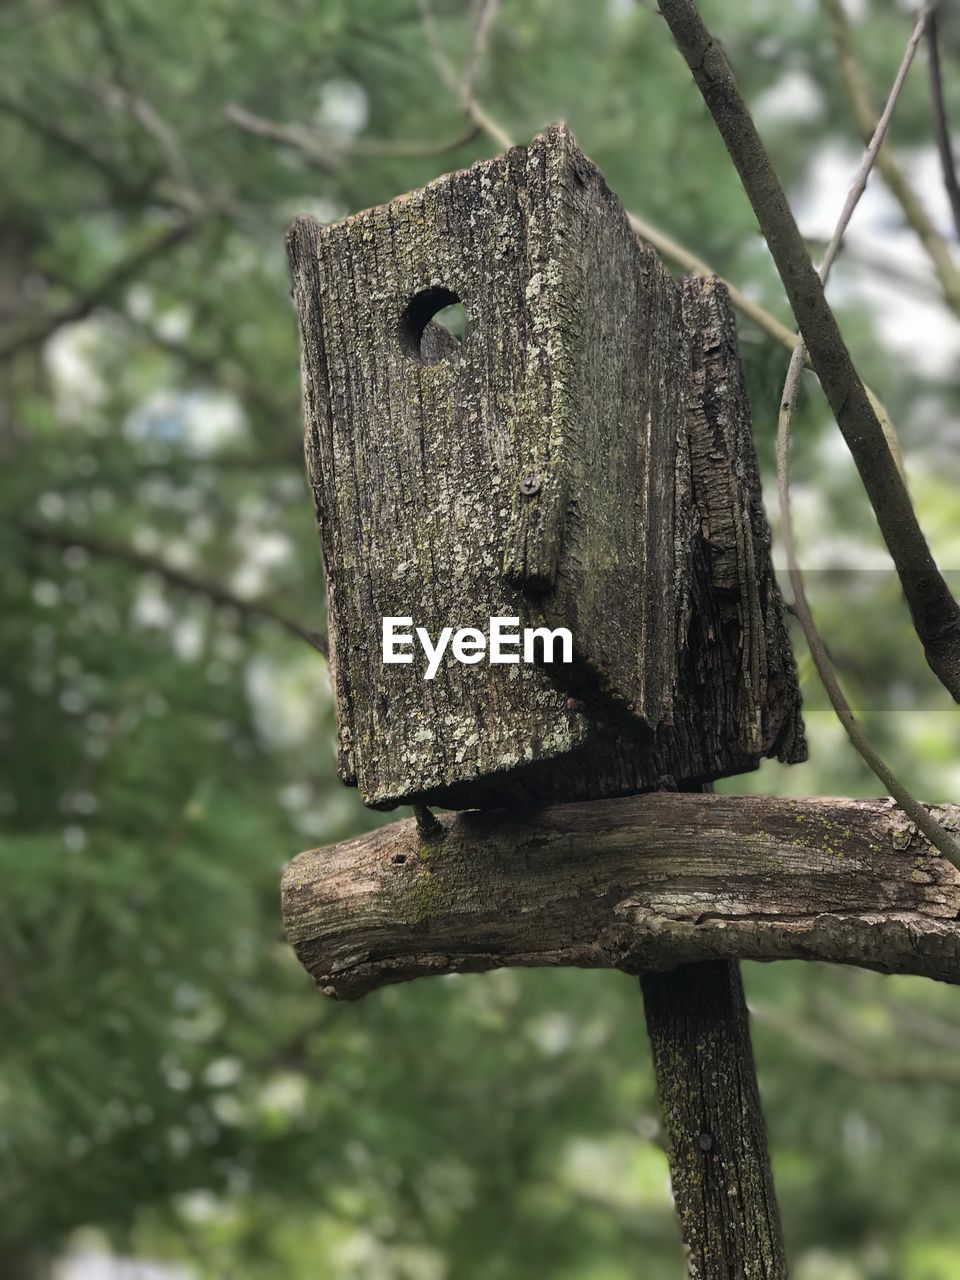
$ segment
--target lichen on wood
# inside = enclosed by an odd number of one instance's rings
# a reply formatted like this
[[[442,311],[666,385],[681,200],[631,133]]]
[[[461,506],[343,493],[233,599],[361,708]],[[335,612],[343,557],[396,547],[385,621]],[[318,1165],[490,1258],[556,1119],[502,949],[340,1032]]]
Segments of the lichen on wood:
[[[667,1137],[672,1189],[686,1248],[689,1280],[786,1280],[787,1267],[754,1064],[743,986],[738,964],[730,960],[688,964],[666,973],[646,973],[641,981],[648,1032]]]
[[[301,218],[287,238],[300,323],[307,460],[318,513],[328,590],[331,668],[337,705],[340,773],[375,808],[411,801],[466,807],[636,794],[668,776],[687,784],[753,768],[764,754],[792,761],[804,755],[796,678],[770,561],[734,323],[723,287],[715,281],[674,282],[651,249],[635,239],[619,202],[564,127],[554,127],[531,143],[328,228]],[[432,683],[417,666],[383,666],[380,627],[383,616],[411,616],[435,635],[444,626],[482,626],[494,615],[571,628],[576,659],[572,667],[446,663]],[[437,304],[462,300],[469,322],[459,345],[430,320]]]
[[[427,852],[415,820],[394,823],[338,845],[301,854],[289,864],[282,882],[283,916],[289,940],[322,992],[352,1000],[389,983],[440,973],[483,971],[503,966],[573,966],[643,972],[714,959],[801,959],[830,961],[960,983],[960,871],[937,854],[888,801],[660,793],[522,811],[472,811],[438,816],[444,834],[430,840]],[[960,807],[937,807],[937,819],[956,830]]]

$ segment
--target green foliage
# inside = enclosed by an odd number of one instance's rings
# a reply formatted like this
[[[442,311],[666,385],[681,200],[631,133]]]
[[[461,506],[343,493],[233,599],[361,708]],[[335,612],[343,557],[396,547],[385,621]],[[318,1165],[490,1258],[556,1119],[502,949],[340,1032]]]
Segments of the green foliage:
[[[4,173],[4,236],[0,246],[0,345],[5,403],[0,408],[2,555],[0,850],[0,1273],[21,1276],[92,1228],[117,1251],[186,1262],[199,1278],[425,1277],[676,1277],[682,1269],[636,984],[614,973],[513,972],[395,987],[352,1007],[327,1006],[310,987],[281,936],[277,891],[282,863],[304,845],[334,841],[378,822],[334,778],[330,693],[322,658],[249,601],[311,629],[322,628],[322,592],[312,508],[300,457],[296,334],[281,240],[300,210],[329,218],[378,202],[492,151],[482,136],[435,156],[408,152],[464,138],[463,113],[437,73],[415,0],[289,0],[269,6],[244,0],[19,0],[0,11],[0,159]],[[747,973],[758,1010],[757,1049],[789,1239],[800,1280],[945,1280],[960,1273],[960,1240],[951,1188],[960,1173],[954,1058],[960,1024],[950,993],[912,982],[779,965]],[[485,105],[518,139],[563,116],[629,206],[690,246],[786,320],[788,314],[738,182],[653,4],[504,3],[479,84]],[[877,565],[875,573],[814,575],[813,602],[848,687],[877,742],[925,799],[956,799],[958,727],[918,655],[867,507],[818,394],[808,390],[795,426],[800,539],[826,565]],[[821,13],[811,5],[721,5],[703,6],[722,36],[787,184],[802,204],[825,153],[854,146]],[[887,347],[841,265],[837,273],[851,344],[903,430],[915,493],[939,555],[956,563],[957,504],[947,464],[958,412],[956,389]],[[725,788],[868,794],[877,788],[833,724],[797,639],[813,746],[811,764],[790,771],[770,766]],[[786,355],[747,324],[742,335],[762,461],[768,469]],[[908,34],[900,7],[875,2],[857,32],[879,98]],[[322,134],[316,156],[237,128],[230,106]],[[436,0],[438,39],[458,65],[470,45],[467,4]],[[922,73],[914,77],[895,128],[902,147],[928,144]],[[814,86],[812,112],[776,111],[777,95],[791,75]],[[181,222],[188,234],[151,258],[143,250]]]

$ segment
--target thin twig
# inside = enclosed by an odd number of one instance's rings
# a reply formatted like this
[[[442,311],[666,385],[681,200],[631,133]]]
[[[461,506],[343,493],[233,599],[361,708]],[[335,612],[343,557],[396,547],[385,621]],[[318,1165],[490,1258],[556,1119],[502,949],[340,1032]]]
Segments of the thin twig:
[[[73,159],[83,162],[101,174],[108,182],[113,203],[124,206],[147,203],[192,216],[199,206],[198,192],[165,180],[166,163],[152,165],[141,174],[132,178],[123,168],[102,157],[83,139],[74,136],[52,122],[37,115],[22,103],[0,94],[0,113],[11,116],[25,128]],[[202,201],[222,212],[229,212],[220,204],[204,196]]]
[[[141,194],[143,183],[131,181],[128,175],[106,158],[100,155],[85,139],[75,136],[56,123],[39,115],[24,103],[0,93],[0,113],[15,119],[24,127],[72,159],[86,164],[106,179],[118,196],[122,198],[132,193]]]
[[[925,275],[919,275],[909,266],[890,254],[881,244],[875,245],[866,240],[851,240],[849,234],[845,239],[843,250],[844,263],[857,265],[875,276],[884,278],[894,285],[901,296],[909,295],[924,303],[942,301],[941,292],[937,283]],[[825,242],[819,245],[815,237],[807,237],[808,243],[820,253],[825,247]]]
[[[931,16],[931,7],[928,3],[922,10],[912,33],[883,111],[878,121],[847,197],[837,225],[825,252],[819,273],[821,280],[825,283],[837,254],[853,213],[865,190],[869,176],[875,166],[895,108],[917,49]],[[799,338],[798,345],[803,345],[803,339]]]
[[[418,0],[425,41],[440,75],[449,89],[457,96],[466,115],[504,150],[514,145],[508,133],[485,109],[476,97],[474,85],[469,83],[465,77],[458,74],[442,46],[429,0]],[[491,23],[478,23],[473,44],[476,49],[478,32],[486,39],[489,33]]]
[[[803,631],[819,676],[836,714],[857,752],[916,826],[943,855],[956,866],[960,867],[960,843],[941,826],[922,803],[918,801],[896,777],[866,738],[843,693],[811,613],[804,588],[802,576],[796,564],[796,551],[789,508],[789,499],[783,485],[783,426],[778,436],[778,487],[783,535],[792,590],[794,611]]]
[[[487,45],[496,21],[500,0],[479,0],[479,11],[476,20],[471,48],[462,76],[462,90],[465,100],[474,101],[477,79]]]
[[[359,138],[345,144],[318,130],[274,121],[251,112],[234,102],[225,106],[223,114],[225,120],[235,127],[254,136],[279,143],[299,152],[321,170],[333,172],[346,160],[353,157],[369,158],[429,158],[446,154],[460,149],[475,139],[481,131],[479,125],[472,123],[453,138],[436,142],[408,143]]]
[[[460,98],[462,86],[451,61],[443,49],[433,12],[429,0],[418,0],[418,4],[425,40],[435,64],[448,88]]]
[[[922,201],[902,169],[890,152],[885,149],[878,156],[877,166],[891,192],[899,204],[906,221],[918,237],[936,272],[945,301],[956,314],[960,316],[960,271],[947,242],[937,229]],[[825,0],[841,77],[861,136],[866,143],[875,131],[877,120],[862,68],[857,57],[851,26],[842,0]]]
[[[325,636],[306,627],[266,603],[237,596],[221,585],[195,576],[126,545],[110,542],[75,530],[51,529],[31,524],[22,526],[22,531],[29,539],[65,549],[77,547],[96,557],[108,559],[127,564],[142,572],[156,575],[174,587],[187,593],[204,596],[218,606],[230,608],[243,617],[266,620],[304,641],[327,657],[327,642]]]
[[[944,184],[948,197],[958,238],[960,238],[960,191],[943,90],[937,14],[935,6],[930,15],[926,32],[933,127],[941,163]]]
[[[801,1020],[793,1014],[788,1015],[771,1006],[750,1000],[749,1010],[752,1017],[799,1048],[864,1081],[888,1084],[943,1084],[954,1088],[960,1081],[960,1072],[906,1062],[889,1065],[877,1063],[874,1049],[859,1046],[844,1037],[836,1030]]]
[[[91,91],[109,109],[123,112],[130,116],[155,143],[170,173],[182,192],[186,192],[192,198],[202,201],[203,197],[196,187],[193,176],[176,133],[173,128],[147,99],[122,85],[99,79],[91,79],[88,83]]]
[[[918,828],[954,864],[960,866],[960,845],[928,812],[877,753],[857,721],[840,685],[825,645],[813,619],[797,557],[790,501],[789,461],[792,422],[806,353],[803,338],[798,336],[787,374],[780,403],[777,442],[777,479],[779,506],[789,575],[794,598],[794,610],[806,638],[815,666],[835,712],[855,749]],[[924,7],[915,26],[884,109],[852,184],[819,270],[821,280],[826,283],[853,213],[865,189],[911,65],[930,16],[930,7]]]
[[[476,139],[481,133],[480,126],[472,121],[465,129],[450,138],[434,142],[392,142],[369,139],[355,139],[350,146],[349,154],[356,157],[416,159],[438,157],[458,151]]]
[[[85,79],[76,86],[86,93],[91,94],[111,109],[124,112],[152,141],[160,158],[159,180],[156,191],[162,200],[192,216],[211,211],[242,223],[244,215],[243,207],[222,194],[209,189],[195,179],[183,145],[175,130],[152,103],[144,97],[112,82],[95,79]]]
[[[886,442],[882,427],[851,358],[780,183],[722,51],[704,25],[693,0],[660,0],[661,8],[728,149],[764,234],[830,406],[855,462],[896,570],[929,666],[956,700],[960,701],[960,609],[936,563],[919,524],[906,485]]]
[[[334,172],[340,161],[334,141],[327,135],[318,130],[273,121],[250,112],[237,103],[231,103],[224,108],[223,117],[227,122],[249,134],[293,148],[306,158],[317,168],[326,172]]]

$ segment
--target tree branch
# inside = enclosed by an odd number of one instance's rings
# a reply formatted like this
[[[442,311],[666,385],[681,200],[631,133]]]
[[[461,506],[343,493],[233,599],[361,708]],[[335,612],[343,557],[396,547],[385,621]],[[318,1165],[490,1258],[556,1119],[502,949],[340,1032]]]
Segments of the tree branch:
[[[79,547],[94,556],[124,563],[140,571],[158,576],[179,590],[205,597],[217,605],[229,608],[246,618],[268,621],[306,642],[326,657],[327,653],[326,637],[303,626],[266,603],[237,596],[224,587],[176,568],[155,557],[139,552],[131,547],[106,541],[85,533],[27,525],[22,530],[30,539],[64,549]]]
[[[133,194],[142,196],[144,190],[150,185],[149,181],[132,183],[128,175],[110,160],[102,156],[84,139],[74,136],[58,124],[39,115],[25,104],[5,94],[0,94],[0,114],[8,115],[37,136],[67,156],[92,168],[105,178],[121,200]]]
[[[960,237],[960,191],[943,90],[937,16],[936,7],[931,12],[926,31],[928,50],[929,73],[933,127],[941,163],[944,185],[948,196],[957,236]]]
[[[914,512],[904,481],[885,441],[883,430],[847,349],[780,184],[724,56],[701,20],[693,0],[661,0],[661,9],[703,95],[737,169],[768,244],[824,391],[859,471],[885,541],[896,566],[917,634],[923,645],[928,664],[956,700],[960,701],[960,610],[934,560]]]
[[[173,128],[147,99],[133,91],[126,83],[118,84],[92,77],[88,83],[89,90],[109,109],[126,113],[155,144],[164,164],[191,211],[199,211],[205,203],[204,197],[197,189],[181,144]]]
[[[835,712],[855,749],[911,819],[938,850],[960,868],[960,844],[944,830],[896,776],[870,743],[843,693],[825,645],[814,621],[797,557],[790,501],[789,464],[791,428],[806,350],[802,337],[798,337],[782,392],[778,422],[777,455],[778,494],[782,528],[795,611],[808,644],[815,666]],[[896,104],[930,16],[930,8],[924,8],[915,26],[887,101],[844,204],[839,220],[825,252],[818,274],[825,285],[854,211],[863,193],[883,142]]]
[[[635,232],[666,258],[684,271],[706,277],[716,277],[725,285],[736,309],[770,337],[792,353],[795,343],[794,332],[730,281],[717,273],[711,265],[656,226],[628,210],[627,216]],[[442,47],[428,0],[418,0],[426,41],[441,77],[452,92],[464,102],[463,91],[454,68]],[[513,139],[480,103],[472,89],[466,100],[465,110],[477,127],[497,145],[507,149],[514,145]],[[867,394],[880,422],[885,438],[901,472],[903,468],[902,452],[896,429],[885,408],[873,391],[867,386]],[[805,367],[813,368],[808,359]]]
[[[960,872],[937,854],[890,802],[656,793],[527,811],[471,811],[438,817],[446,834],[426,843],[410,819],[328,848],[302,853],[288,866],[283,881],[283,914],[289,940],[325,995],[352,1000],[389,983],[432,974],[482,971],[503,966],[572,966],[641,972],[709,959],[815,959],[960,982]],[[938,808],[940,822],[957,830],[960,806]]]
[[[18,333],[0,344],[0,362],[8,360],[24,349],[42,344],[58,329],[64,325],[83,319],[103,303],[111,299],[115,292],[128,282],[135,279],[148,264],[177,245],[194,232],[196,224],[190,221],[178,221],[111,266],[94,285],[76,291],[73,297],[63,306],[28,324]]]
[[[318,130],[274,121],[250,112],[237,103],[226,105],[223,114],[228,123],[247,133],[291,148],[301,154],[319,169],[333,173],[345,159],[352,157],[395,158],[430,158],[458,150],[476,138],[481,130],[475,123],[451,139],[438,142],[412,143],[378,141],[370,139],[355,139],[345,146]]]
[[[509,149],[513,144],[509,135],[489,114],[476,97],[474,83],[476,70],[495,18],[498,5],[485,0],[475,30],[466,68],[462,74],[458,74],[442,46],[429,0],[418,0],[425,41],[440,75],[449,89],[458,98],[467,117],[504,149]]]
[[[330,138],[316,130],[294,125],[289,125],[267,119],[248,111],[237,103],[225,106],[223,113],[224,119],[234,127],[254,136],[290,147],[302,155],[316,168],[327,173],[334,173],[339,165],[341,157]]]
[[[497,18],[500,0],[478,0],[478,11],[469,55],[462,74],[462,96],[467,103],[473,102],[475,98],[476,83],[485,52]]]
[[[944,1065],[923,1062],[899,1061],[892,1063],[878,1062],[871,1046],[858,1044],[834,1028],[799,1019],[793,1012],[786,1014],[773,1007],[751,1001],[750,1012],[755,1019],[805,1052],[821,1059],[857,1078],[872,1083],[919,1085],[941,1084],[955,1089],[960,1082],[960,1072],[944,1054]]]
[[[899,204],[906,221],[918,237],[934,268],[945,300],[954,312],[960,316],[960,271],[946,241],[937,229],[906,175],[890,152],[883,149],[878,158],[878,167],[887,185]],[[859,132],[866,143],[875,131],[877,120],[863,72],[856,54],[851,27],[841,0],[825,0],[842,80]]]

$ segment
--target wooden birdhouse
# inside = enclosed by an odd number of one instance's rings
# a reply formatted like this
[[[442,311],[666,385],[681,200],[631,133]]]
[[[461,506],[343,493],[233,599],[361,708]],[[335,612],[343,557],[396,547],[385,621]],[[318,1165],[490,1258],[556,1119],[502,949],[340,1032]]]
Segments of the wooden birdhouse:
[[[631,230],[624,209],[566,129],[558,125],[524,146],[328,227],[301,218],[287,238],[301,331],[307,462],[318,514],[327,584],[331,669],[336,701],[341,776],[374,808],[418,801],[460,808],[595,798],[708,780],[754,768],[763,756],[802,760],[804,747],[795,671],[770,558],[734,320],[723,285],[693,276],[678,283]],[[454,304],[466,313],[459,338],[437,321]]]

